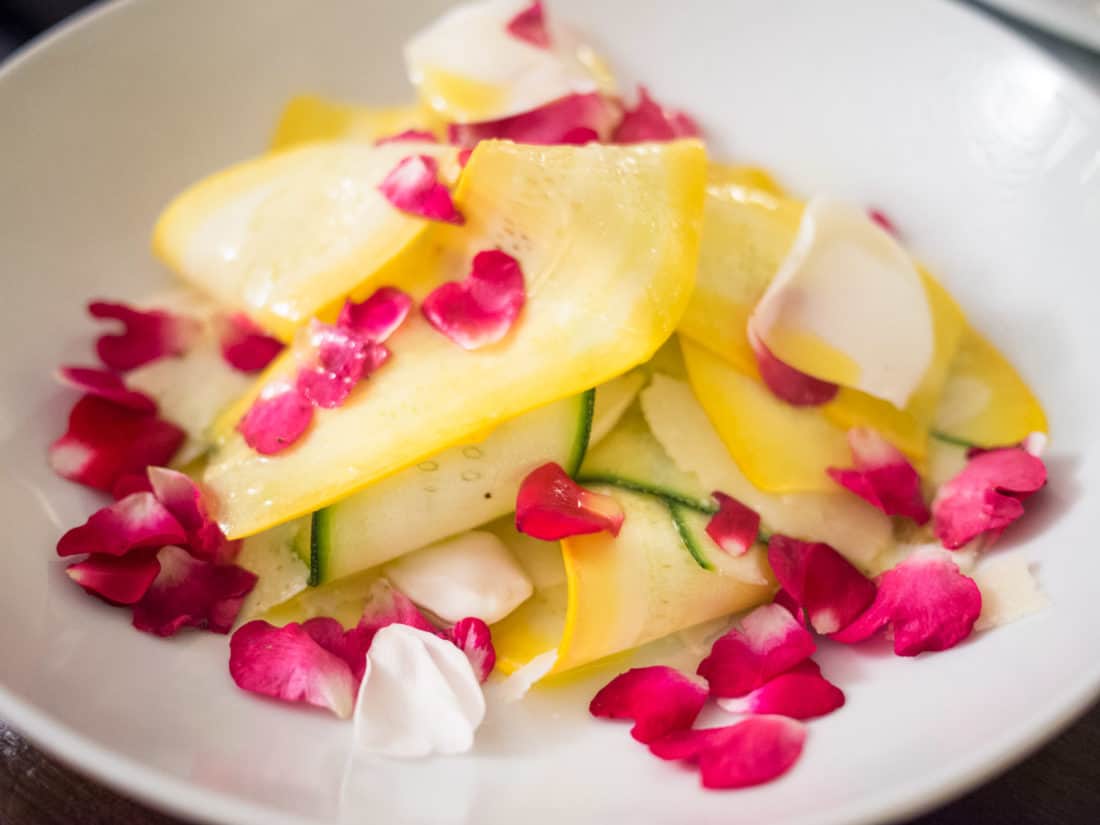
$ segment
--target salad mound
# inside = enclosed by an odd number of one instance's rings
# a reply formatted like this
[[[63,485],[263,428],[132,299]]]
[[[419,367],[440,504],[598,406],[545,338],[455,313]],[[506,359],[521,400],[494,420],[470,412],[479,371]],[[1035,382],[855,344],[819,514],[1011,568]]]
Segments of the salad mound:
[[[660,759],[696,765],[704,788],[742,788],[775,780],[799,761],[810,721],[845,707],[845,694],[812,659],[821,644],[855,645],[884,634],[900,657],[949,650],[979,631],[1028,615],[1046,602],[1024,563],[986,558],[1045,485],[1046,414],[1026,383],[905,246],[897,224],[879,209],[787,193],[767,170],[709,157],[700,122],[641,88],[628,100],[586,39],[537,1],[488,0],[457,7],[408,41],[404,61],[418,101],[380,110],[303,95],[288,102],[266,153],[205,178],[177,196],[156,221],[153,250],[185,286],[139,305],[95,300],[90,316],[113,327],[96,341],[97,366],[62,366],[57,378],[80,395],[48,459],[58,475],[114,497],[57,542],[68,576],[90,594],[130,611],[136,629],[167,638],[188,628],[229,635],[228,670],[241,690],[354,718],[355,747],[402,757],[469,751],[490,699],[521,697],[533,684],[697,627],[721,627],[690,674],[662,664],[627,668],[591,699],[592,717],[633,722],[631,735]],[[708,704],[729,717],[722,727],[695,727]]]

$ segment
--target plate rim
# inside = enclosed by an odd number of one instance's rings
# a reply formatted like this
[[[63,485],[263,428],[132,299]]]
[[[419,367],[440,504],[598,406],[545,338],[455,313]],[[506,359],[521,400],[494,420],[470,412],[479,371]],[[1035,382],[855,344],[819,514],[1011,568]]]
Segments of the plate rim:
[[[1075,12],[1064,11],[1059,7],[1040,4],[1033,0],[975,0],[980,4],[991,10],[1004,14],[1026,24],[1034,26],[1062,40],[1095,53],[1100,53],[1100,15],[1095,18],[1094,25],[1083,27],[1075,24],[1081,19]]]
[[[0,680],[0,716],[21,735],[56,760],[119,793],[159,810],[191,821],[269,825],[328,825],[323,821],[263,805],[223,791],[201,787],[170,772],[149,767],[69,728],[66,724],[12,691]],[[916,817],[958,798],[1027,758],[1068,728],[1100,700],[1100,660],[1091,670],[1080,673],[1059,704],[1047,704],[1014,732],[967,752],[960,765],[949,765],[899,789],[894,786],[833,811],[790,820],[786,825],[869,825],[894,822]],[[99,0],[24,43],[0,63],[0,85],[59,41],[70,38],[128,8],[151,0]],[[996,21],[977,7],[944,0],[926,0],[946,13],[958,13],[1011,40],[1083,93],[1089,105],[1100,115],[1100,95],[1058,61],[1022,34]],[[1100,28],[1088,42],[1064,30],[1065,22],[1027,14],[1019,0],[976,0],[983,7],[998,9],[1100,51]]]

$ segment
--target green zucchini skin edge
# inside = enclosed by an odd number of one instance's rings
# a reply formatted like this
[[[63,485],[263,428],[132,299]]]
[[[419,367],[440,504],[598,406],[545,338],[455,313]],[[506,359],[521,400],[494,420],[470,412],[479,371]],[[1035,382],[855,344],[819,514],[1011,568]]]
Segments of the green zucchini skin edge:
[[[576,474],[587,452],[591,436],[594,415],[596,391],[593,387],[580,395],[579,410],[581,421],[574,442],[568,468],[564,468],[572,476]],[[311,587],[317,587],[324,581],[323,558],[322,548],[324,544],[328,527],[328,507],[312,512],[310,524],[309,555],[309,576],[306,584]]]
[[[585,457],[590,443],[594,416],[596,391],[593,387],[583,393],[580,400],[582,422],[573,445],[573,451],[568,467],[563,468],[571,477],[576,476]]]

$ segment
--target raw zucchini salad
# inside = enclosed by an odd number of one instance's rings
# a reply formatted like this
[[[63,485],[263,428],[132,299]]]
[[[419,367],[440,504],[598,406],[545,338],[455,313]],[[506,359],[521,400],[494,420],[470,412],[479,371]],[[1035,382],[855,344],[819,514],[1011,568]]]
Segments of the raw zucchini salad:
[[[81,394],[48,458],[59,475],[114,498],[57,542],[74,585],[131,613],[134,628],[163,637],[199,630],[228,635],[227,668],[239,689],[351,718],[355,748],[400,758],[471,750],[486,709],[484,683],[503,683],[512,701],[579,668],[703,624],[715,628],[693,671],[660,664],[626,669],[591,698],[592,717],[632,722],[631,736],[658,758],[694,765],[705,788],[740,788],[776,779],[797,763],[813,720],[842,708],[846,694],[813,659],[819,645],[852,645],[885,636],[898,656],[927,656],[1041,608],[1045,599],[1024,562],[988,552],[1046,484],[1044,410],[1009,362],[969,321],[946,287],[905,245],[905,231],[873,206],[785,188],[769,171],[708,153],[705,124],[642,87],[625,89],[585,38],[540,3],[493,0],[457,7],[412,37],[403,48],[411,102],[381,109],[305,95],[289,100],[263,152],[195,183],[168,203],[153,229],[153,251],[180,282],[175,292],[131,303],[95,300],[88,311],[103,326],[93,366],[62,366],[59,379]],[[698,726],[705,705],[726,719],[719,727]]]

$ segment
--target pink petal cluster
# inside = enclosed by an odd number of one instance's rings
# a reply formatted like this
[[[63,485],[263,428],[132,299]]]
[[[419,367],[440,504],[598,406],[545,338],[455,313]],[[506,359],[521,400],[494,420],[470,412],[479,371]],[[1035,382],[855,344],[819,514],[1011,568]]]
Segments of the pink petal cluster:
[[[137,410],[94,395],[84,395],[74,406],[70,414],[66,433],[49,447],[49,462],[54,471],[64,478],[93,488],[110,492],[123,477],[144,473],[146,466],[169,463],[187,436],[182,429],[150,412]]]
[[[712,517],[706,527],[706,532],[721,549],[733,556],[740,556],[747,552],[759,537],[760,517],[756,512],[739,501],[719,491],[715,491],[711,494],[719,504],[719,509]]]
[[[476,123],[450,124],[448,128],[449,142],[462,146],[471,147],[481,140],[504,139],[519,143],[541,145],[581,145],[607,138],[622,114],[618,103],[598,93],[568,95],[536,109],[506,118]]]
[[[823,716],[844,705],[844,693],[822,676],[818,665],[808,658],[816,650],[812,637],[787,609],[775,604],[756,609],[741,620],[741,627],[720,638],[698,668],[709,688],[670,668],[657,666],[626,671],[602,689],[590,703],[591,715],[601,718],[634,720],[633,738],[648,745],[653,754],[665,760],[685,761],[698,766],[704,787],[716,789],[748,787],[770,781],[789,771],[801,754],[806,728],[798,721]],[[722,728],[692,729],[709,695],[726,711],[751,717]]]
[[[283,351],[284,345],[280,340],[268,335],[244,313],[236,313],[221,318],[220,347],[223,358],[232,368],[245,373],[254,373],[262,370]]]
[[[735,628],[715,642],[709,654],[699,665],[697,673],[708,681],[712,695],[719,697],[740,697],[760,687],[776,676],[790,669],[812,655],[817,647],[810,633],[782,606],[771,604],[756,609],[742,619],[740,628]]]
[[[368,596],[362,617],[355,627],[347,630],[335,619],[322,617],[278,627],[261,620],[250,621],[237,630],[231,639],[229,669],[236,684],[243,690],[291,702],[303,702],[327,709],[342,718],[350,717],[360,683],[365,675],[367,655],[377,631],[392,624],[405,624],[449,640],[466,654],[481,682],[487,679],[496,661],[488,625],[476,618],[462,619],[450,629],[439,631],[406,597],[383,580],[378,580]]]
[[[141,311],[121,303],[97,301],[88,305],[88,311],[95,319],[119,321],[123,327],[122,333],[102,335],[97,341],[96,348],[99,358],[108,368],[118,371],[127,371],[163,357],[183,355],[201,334],[201,326],[197,321],[162,310]]]
[[[882,574],[877,581],[878,588],[875,600],[861,616],[841,631],[833,634],[832,638],[843,643],[856,643],[868,639],[884,628],[889,627],[893,634],[894,652],[900,656],[914,656],[927,651],[939,651],[949,649],[968,637],[981,611],[982,600],[980,591],[974,581],[960,572],[956,564],[940,551],[933,554],[917,554]]]
[[[299,369],[293,383],[278,381],[266,387],[236,426],[250,447],[263,455],[276,455],[296,443],[307,431],[313,419],[316,407],[331,409],[341,406],[360,382],[384,364],[391,355],[384,343],[407,319],[413,300],[405,293],[393,287],[382,287],[362,302],[346,301],[335,325],[312,321],[309,328],[310,360]]]
[[[464,224],[464,218],[455,207],[450,192],[438,179],[438,162],[434,157],[427,155],[412,155],[401,160],[387,175],[379,185],[379,190],[394,207],[413,216],[454,224]]]
[[[622,507],[612,497],[590,491],[576,484],[559,464],[549,462],[534,470],[525,477],[517,494],[515,514],[516,529],[520,532],[542,540],[554,541],[569,537],[606,531],[617,537],[625,517]]]
[[[506,30],[513,36],[536,47],[545,49],[550,47],[551,43],[549,32],[546,26],[544,12],[541,0],[534,0],[530,5],[515,15],[506,25]]]
[[[828,468],[827,473],[836,482],[888,515],[908,517],[918,524],[926,524],[931,516],[923,497],[919,474],[900,451],[888,442],[875,430],[868,428],[853,428],[848,433],[848,441],[855,465],[854,469]]]
[[[946,548],[956,549],[984,534],[991,540],[996,539],[1004,529],[1024,514],[1024,500],[1044,486],[1047,479],[1046,467],[1041,459],[1019,446],[982,452],[972,456],[963,470],[940,488],[933,503],[934,533]]]
[[[785,402],[794,406],[820,406],[833,400],[840,389],[837,385],[813,377],[790,366],[776,357],[759,338],[750,334],[750,341],[761,378],[773,395]]]
[[[612,142],[622,144],[652,141],[668,141],[680,138],[701,136],[701,130],[693,118],[681,111],[663,107],[652,98],[645,86],[639,86],[639,98],[635,107],[626,111],[612,136]]]
[[[742,697],[721,698],[717,701],[721,708],[729,713],[748,714],[779,715],[802,721],[827,715],[845,705],[845,697],[842,691],[822,676],[819,666],[813,660],[805,660],[788,671],[773,678],[762,686]]]
[[[227,541],[206,506],[199,488],[187,476],[172,470],[154,467],[148,469],[150,490],[135,490],[93,514],[84,524],[63,534],[56,548],[61,557],[86,554],[85,559],[67,567],[68,576],[87,591],[115,604],[133,606],[133,624],[140,630],[167,637],[188,626],[227,634],[256,578],[253,574],[231,563],[238,545]]]
[[[431,292],[424,300],[421,307],[422,314],[432,326],[462,348],[472,351],[495,343],[506,337],[527,301],[524,276],[517,259],[500,250],[487,250],[478,253],[473,259],[470,272],[464,281],[444,283]]]
[[[769,562],[781,588],[782,598],[794,606],[790,611],[796,616],[802,616],[816,632],[823,634],[835,633],[845,628],[858,618],[874,601],[876,594],[875,584],[828,544],[806,542],[776,534],[771,537],[768,547]]]

